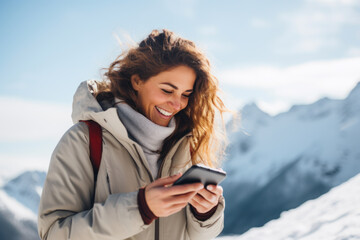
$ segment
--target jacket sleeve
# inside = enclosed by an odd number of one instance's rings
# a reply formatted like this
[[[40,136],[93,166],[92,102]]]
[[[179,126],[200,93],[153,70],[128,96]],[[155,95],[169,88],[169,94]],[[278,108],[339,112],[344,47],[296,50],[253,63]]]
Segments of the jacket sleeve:
[[[214,214],[208,219],[204,221],[201,221],[196,218],[192,212],[189,203],[186,207],[187,227],[188,234],[192,240],[212,239],[216,237],[220,234],[223,229],[224,225],[224,217],[225,201],[223,197],[220,197],[218,206]]]
[[[122,193],[109,195],[105,202],[92,205],[92,200],[94,192],[94,176],[92,167],[89,157],[89,150],[88,127],[83,123],[78,123],[68,130],[64,135],[56,147],[51,158],[49,169],[43,189],[39,207],[38,220],[38,230],[41,239],[49,239],[53,240],[60,239],[124,239],[132,236],[142,231],[147,228],[142,219],[138,210],[137,197],[138,192]]]

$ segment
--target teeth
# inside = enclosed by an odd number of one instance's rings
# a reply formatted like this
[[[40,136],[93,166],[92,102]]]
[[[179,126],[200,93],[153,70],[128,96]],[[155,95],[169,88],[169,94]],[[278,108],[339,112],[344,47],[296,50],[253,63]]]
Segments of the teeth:
[[[170,116],[173,114],[171,113],[166,111],[158,107],[155,108],[162,114],[166,116]]]

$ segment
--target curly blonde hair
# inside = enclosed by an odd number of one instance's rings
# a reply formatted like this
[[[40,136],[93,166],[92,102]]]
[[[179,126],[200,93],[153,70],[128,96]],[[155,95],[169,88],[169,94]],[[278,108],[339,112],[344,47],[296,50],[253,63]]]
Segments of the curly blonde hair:
[[[118,57],[110,66],[105,74],[106,81],[102,82],[99,87],[100,93],[112,93],[114,96],[123,100],[133,108],[139,110],[136,104],[137,95],[131,84],[131,76],[137,74],[141,80],[145,81],[159,73],[181,65],[187,66],[193,69],[196,74],[196,78],[193,89],[193,93],[190,96],[187,107],[175,115],[176,125],[175,131],[164,142],[160,154],[160,160],[164,159],[166,155],[174,144],[181,138],[191,132],[190,144],[191,158],[192,164],[201,163],[213,167],[218,165],[218,161],[223,156],[225,148],[225,134],[219,134],[215,122],[216,112],[219,113],[222,119],[223,113],[227,111],[223,102],[218,95],[219,90],[217,78],[211,74],[210,62],[202,52],[197,48],[193,42],[179,37],[172,32],[164,29],[163,31],[153,30],[150,35],[137,46],[130,49]],[[225,129],[223,119],[222,121],[222,130]]]

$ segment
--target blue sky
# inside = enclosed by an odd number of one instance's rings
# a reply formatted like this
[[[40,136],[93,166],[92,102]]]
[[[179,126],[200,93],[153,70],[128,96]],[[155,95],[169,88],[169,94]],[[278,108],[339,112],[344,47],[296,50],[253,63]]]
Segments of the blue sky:
[[[336,59],[350,56],[352,52],[360,51],[359,5],[348,1],[328,1],[334,4],[320,4],[327,1],[233,1],[199,1],[195,0],[181,1],[142,1],[64,1],[60,3],[55,1],[2,1],[0,7],[0,29],[1,33],[0,46],[0,77],[2,85],[0,94],[33,99],[69,103],[79,81],[90,78],[99,78],[99,69],[107,66],[120,52],[115,36],[129,35],[137,43],[153,29],[167,28],[174,31],[180,35],[195,41],[209,56],[216,70],[221,71],[225,69],[251,66],[266,65],[277,67],[284,67],[316,60]]]
[[[39,159],[37,167],[47,165],[49,155],[61,135],[71,124],[70,114],[73,93],[81,81],[89,79],[101,79],[100,70],[108,66],[121,51],[118,39],[125,43],[131,39],[137,43],[154,29],[167,28],[186,38],[193,40],[209,57],[226,96],[225,101],[232,108],[236,109],[253,100],[264,110],[272,114],[285,111],[294,104],[308,104],[324,96],[343,98],[360,79],[360,2],[353,0],[235,1],[196,0],[172,1],[159,0],[149,1],[35,1],[0,1],[0,106],[6,112],[1,120],[0,155],[0,166],[7,159],[22,162],[25,158]]]

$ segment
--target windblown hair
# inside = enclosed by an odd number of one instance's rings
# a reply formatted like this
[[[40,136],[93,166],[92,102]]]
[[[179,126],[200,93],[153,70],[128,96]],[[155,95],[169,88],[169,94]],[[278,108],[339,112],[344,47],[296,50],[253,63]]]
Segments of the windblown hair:
[[[211,68],[209,61],[203,53],[197,48],[193,42],[179,37],[172,32],[167,30],[159,31],[153,30],[150,35],[137,46],[130,49],[118,57],[110,66],[105,74],[106,80],[100,83],[99,90],[103,93],[112,93],[114,96],[123,100],[133,108],[139,111],[137,104],[137,95],[131,84],[131,76],[137,74],[142,81],[148,80],[149,78],[169,69],[179,66],[187,66],[193,69],[196,74],[196,79],[194,85],[192,94],[190,96],[187,107],[175,115],[176,125],[175,131],[166,139],[160,152],[160,159],[164,159],[166,155],[174,144],[181,138],[191,132],[190,144],[191,158],[192,164],[201,163],[212,167],[217,166],[218,160],[224,154],[225,140],[225,134],[219,134],[215,123],[216,111],[220,114],[222,121],[222,130],[224,130],[224,122],[222,118],[223,114],[227,110],[218,95],[219,88],[217,78],[210,73]]]

